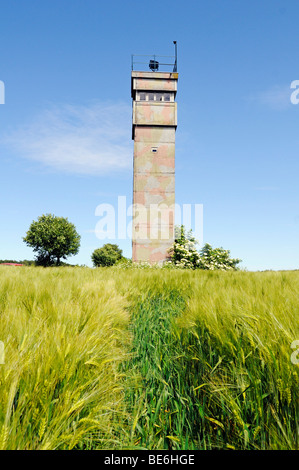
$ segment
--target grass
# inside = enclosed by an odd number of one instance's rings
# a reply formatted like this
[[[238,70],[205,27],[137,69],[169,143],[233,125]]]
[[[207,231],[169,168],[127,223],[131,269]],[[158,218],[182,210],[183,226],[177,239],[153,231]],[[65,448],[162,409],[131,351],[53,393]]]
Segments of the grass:
[[[289,347],[295,338],[299,337],[298,324],[298,302],[299,280],[298,273],[239,273],[209,275],[194,286],[185,316],[180,319],[180,326],[184,332],[186,342],[192,351],[194,372],[191,376],[200,374],[201,378],[195,402],[201,411],[202,423],[201,438],[213,448],[258,449],[298,449],[298,366],[291,363],[290,356],[292,351]]]
[[[83,274],[82,270],[62,269],[49,270],[30,268],[15,270],[1,268],[0,306],[1,338],[5,345],[5,364],[0,367],[0,421],[1,425],[0,440],[0,449],[68,449],[90,446],[90,442],[98,447],[109,445],[108,441],[114,439],[112,424],[115,414],[121,413],[122,393],[119,363],[124,360],[126,353],[128,314],[125,310],[125,300],[115,289],[113,279],[95,278],[88,272]]]
[[[2,266],[0,270],[0,339],[5,345],[5,364],[0,364],[0,449],[215,449],[298,449],[298,365],[291,362],[291,343],[298,338],[299,272],[271,272],[259,273],[105,268],[96,270],[85,268],[12,268]]]

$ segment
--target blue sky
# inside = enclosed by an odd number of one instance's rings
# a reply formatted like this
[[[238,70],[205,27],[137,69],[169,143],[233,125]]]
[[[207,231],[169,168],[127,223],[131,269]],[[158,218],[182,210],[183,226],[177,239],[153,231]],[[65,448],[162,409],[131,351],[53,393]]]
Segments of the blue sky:
[[[128,206],[132,200],[132,161],[130,76],[131,72],[131,54],[173,55],[173,39],[178,41],[178,127],[176,137],[176,203],[181,204],[203,204],[203,241],[230,250],[232,255],[243,260],[242,266],[250,270],[279,269],[297,269],[299,265],[298,149],[299,145],[299,106],[291,103],[291,82],[299,79],[298,59],[299,51],[298,31],[299,3],[295,0],[204,0],[177,2],[166,0],[146,2],[132,0],[107,2],[100,0],[2,0],[0,6],[1,29],[0,38],[0,79],[5,85],[5,104],[0,105],[0,149],[1,169],[0,198],[1,227],[0,234],[0,259],[33,259],[34,253],[22,241],[31,222],[44,212],[67,217],[76,227],[81,236],[81,252],[68,262],[90,265],[91,251],[111,240],[99,240],[95,234],[97,206],[104,203],[117,204],[118,195],[126,196]],[[115,239],[127,257],[131,257],[131,241]]]

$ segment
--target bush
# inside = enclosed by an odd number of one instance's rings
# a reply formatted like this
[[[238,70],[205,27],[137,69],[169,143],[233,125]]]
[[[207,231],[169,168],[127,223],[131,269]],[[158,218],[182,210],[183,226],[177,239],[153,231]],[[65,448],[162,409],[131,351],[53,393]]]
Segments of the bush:
[[[184,226],[179,227],[175,227],[175,240],[172,246],[169,251],[170,259],[170,263],[178,267],[185,268],[190,268],[194,269],[199,266],[200,256],[196,248],[197,242],[193,235],[191,229],[187,234]]]
[[[92,254],[91,258],[94,266],[97,267],[103,267],[112,266],[122,259],[123,258],[122,254],[122,250],[116,244],[112,244],[108,243],[109,244],[106,244],[102,247],[95,250]]]
[[[222,248],[217,248],[213,249],[207,242],[202,249],[200,253],[200,259],[199,266],[197,266],[201,269],[212,270],[218,269],[223,270],[237,270],[237,265],[242,261],[239,259],[230,258],[230,251]]]
[[[191,229],[187,234],[184,225],[180,227],[176,227],[175,236],[175,241],[169,251],[170,260],[167,264],[181,268],[213,270],[236,270],[238,265],[242,260],[235,258],[230,258],[230,251],[222,248],[217,248],[213,249],[211,245],[207,243],[205,244],[199,253],[196,249],[197,241],[194,237]]]

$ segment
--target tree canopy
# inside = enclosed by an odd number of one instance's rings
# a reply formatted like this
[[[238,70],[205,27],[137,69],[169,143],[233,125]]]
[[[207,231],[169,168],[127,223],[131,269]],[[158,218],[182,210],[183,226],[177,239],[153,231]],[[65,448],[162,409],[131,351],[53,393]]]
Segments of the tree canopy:
[[[93,263],[95,267],[101,267],[112,266],[118,261],[123,258],[122,254],[122,250],[117,246],[119,245],[107,243],[102,247],[97,249],[93,252],[91,257]]]
[[[43,266],[59,265],[62,259],[65,259],[69,256],[78,254],[81,236],[77,232],[75,226],[65,218],[56,216],[52,214],[47,214],[38,217],[37,221],[32,222],[26,235],[23,239],[26,244],[31,247],[36,254],[36,263]]]

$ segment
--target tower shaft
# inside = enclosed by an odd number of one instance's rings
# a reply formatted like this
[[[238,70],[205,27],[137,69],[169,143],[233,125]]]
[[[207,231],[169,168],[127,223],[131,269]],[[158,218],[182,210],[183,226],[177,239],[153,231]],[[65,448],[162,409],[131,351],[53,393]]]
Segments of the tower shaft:
[[[132,257],[134,262],[146,261],[151,263],[162,262],[167,258],[169,249],[173,242],[174,236],[175,177],[175,134],[177,126],[177,104],[175,100],[177,89],[178,74],[165,72],[146,72],[132,71],[132,87],[133,109],[132,136],[134,143],[133,209]]]

